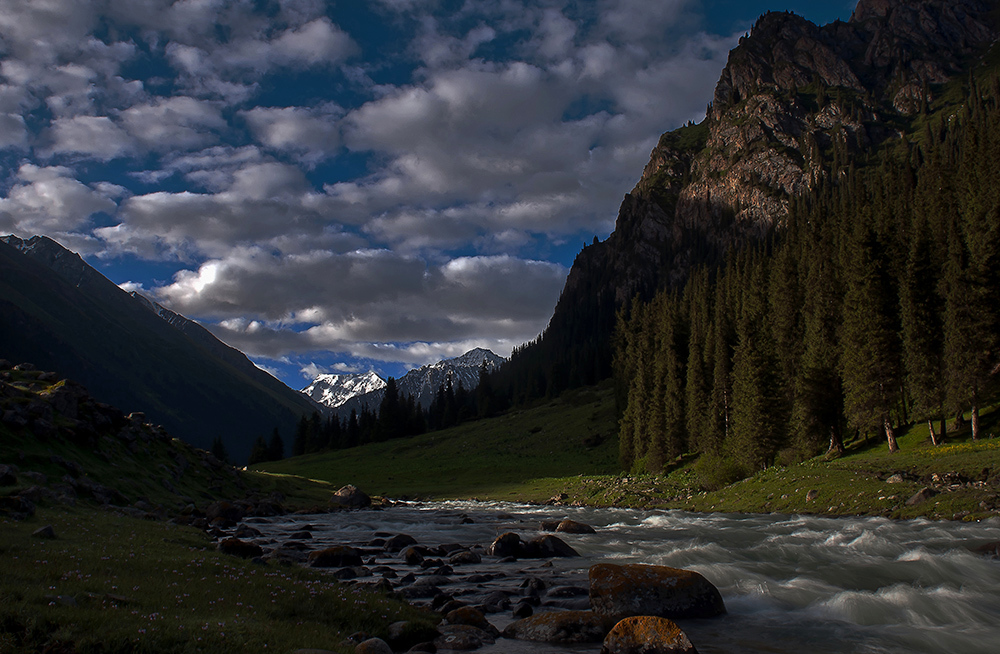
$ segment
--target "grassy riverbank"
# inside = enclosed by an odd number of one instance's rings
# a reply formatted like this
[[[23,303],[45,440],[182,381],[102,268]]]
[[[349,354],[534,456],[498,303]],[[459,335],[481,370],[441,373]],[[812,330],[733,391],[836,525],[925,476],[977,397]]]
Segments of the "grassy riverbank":
[[[287,652],[302,648],[354,651],[338,646],[349,634],[361,630],[384,636],[388,625],[397,620],[427,619],[425,614],[403,603],[363,589],[339,584],[321,573],[296,566],[263,566],[216,552],[210,538],[198,530],[86,508],[43,510],[25,522],[0,519],[0,557],[4,569],[0,579],[0,652],[211,652],[241,654],[245,652]],[[30,535],[41,526],[53,525],[56,539],[42,539]]]
[[[997,515],[1000,503],[1000,440],[989,437],[998,431],[996,410],[985,411],[982,418],[985,440],[971,441],[968,426],[959,428],[950,420],[947,443],[934,448],[924,424],[909,427],[899,434],[900,453],[890,455],[881,439],[851,441],[845,456],[830,460],[821,456],[795,465],[771,467],[748,479],[708,491],[705,470],[699,470],[696,457],[687,456],[665,475],[625,475],[618,473],[613,400],[610,386],[577,391],[537,407],[410,439],[368,445],[348,450],[310,455],[260,465],[265,471],[327,481],[334,485],[353,483],[372,493],[397,498],[468,499],[545,502],[556,496],[565,504],[687,509],[695,511],[808,513],[838,515],[881,515],[895,518],[976,519]],[[925,487],[933,497],[906,504]]]

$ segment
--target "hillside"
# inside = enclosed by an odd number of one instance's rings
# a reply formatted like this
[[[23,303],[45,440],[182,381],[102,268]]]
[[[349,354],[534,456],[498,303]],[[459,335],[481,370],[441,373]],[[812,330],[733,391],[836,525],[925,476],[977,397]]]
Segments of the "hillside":
[[[836,179],[838,173],[922,124],[922,111],[934,103],[953,102],[947,84],[981,63],[984,52],[997,38],[997,4],[991,0],[860,0],[850,21],[819,26],[788,12],[766,13],[731,53],[704,122],[664,133],[634,189],[624,197],[612,236],[584,248],[576,258],[550,323],[540,339],[515,353],[497,380],[517,402],[610,377],[616,312],[636,298],[647,300],[660,289],[680,289],[693,269],[720,264],[731,247],[759,241],[784,225],[792,204]]]
[[[130,296],[85,263],[80,257],[44,236],[25,241],[7,236],[0,245],[0,357],[19,362],[28,362],[84,384],[98,399],[130,411],[141,411],[172,434],[206,450],[218,435],[235,461],[245,461],[255,436],[268,434],[276,427],[290,436],[300,416],[317,410],[317,405],[253,365],[244,355],[220,342],[198,325],[173,313],[160,315],[148,301]]]

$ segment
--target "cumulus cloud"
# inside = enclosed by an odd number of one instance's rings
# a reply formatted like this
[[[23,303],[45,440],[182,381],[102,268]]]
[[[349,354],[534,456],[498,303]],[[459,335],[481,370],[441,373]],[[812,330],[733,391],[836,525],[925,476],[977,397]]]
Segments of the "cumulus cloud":
[[[211,103],[181,96],[167,98],[160,98],[150,103],[133,106],[122,112],[121,119],[125,129],[146,147],[151,149],[172,151],[192,149],[205,146],[218,139],[212,132],[225,129],[227,125],[218,107]]]
[[[106,116],[78,116],[54,121],[48,135],[49,145],[46,150],[50,153],[75,154],[87,155],[96,159],[107,161],[128,154],[132,149],[132,140],[126,132]]]
[[[91,215],[100,212],[113,213],[117,206],[112,198],[117,191],[106,187],[98,190],[83,184],[74,177],[70,169],[63,167],[39,167],[33,164],[23,164],[18,170],[15,183],[4,198],[0,198],[0,222],[4,222],[4,229],[23,235],[46,234],[61,234],[88,225]]]
[[[336,104],[327,104],[316,108],[294,107],[258,107],[242,113],[259,143],[273,150],[298,154],[301,160],[313,163],[334,156],[339,145],[339,127],[337,121],[344,111]]]

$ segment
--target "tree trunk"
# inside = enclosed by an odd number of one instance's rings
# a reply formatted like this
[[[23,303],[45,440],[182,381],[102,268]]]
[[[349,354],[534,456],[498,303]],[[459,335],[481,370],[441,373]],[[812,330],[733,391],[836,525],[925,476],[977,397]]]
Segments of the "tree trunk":
[[[975,442],[979,437],[979,401],[977,389],[973,390],[971,413],[971,428],[972,438]]]
[[[836,424],[830,427],[830,443],[827,456],[842,456],[845,452],[845,448],[840,430]]]
[[[934,446],[938,446],[939,442],[937,436],[935,432],[933,423],[933,419],[928,418],[927,423],[931,440]]]
[[[889,453],[897,453],[899,450],[894,431],[889,417],[884,417],[884,424],[885,432],[888,443]]]

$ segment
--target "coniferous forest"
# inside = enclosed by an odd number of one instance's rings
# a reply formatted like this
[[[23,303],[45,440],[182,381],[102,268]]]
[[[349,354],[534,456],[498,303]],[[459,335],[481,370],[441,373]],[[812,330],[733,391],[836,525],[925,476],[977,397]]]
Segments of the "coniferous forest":
[[[861,160],[850,161],[834,147],[826,178],[806,197],[794,200],[786,222],[761,243],[730,250],[722,266],[693,270],[683,287],[663,290],[649,302],[637,301],[619,315],[614,366],[620,409],[620,455],[625,470],[658,472],[688,451],[701,453],[700,465],[724,482],[740,478],[776,462],[789,463],[827,451],[836,456],[852,438],[881,438],[891,452],[896,449],[895,429],[925,420],[936,444],[946,437],[944,418],[970,414],[973,438],[979,438],[978,410],[997,385],[1000,338],[1000,83],[993,75],[987,81],[969,82],[968,99],[952,111],[918,117],[914,131]]]

